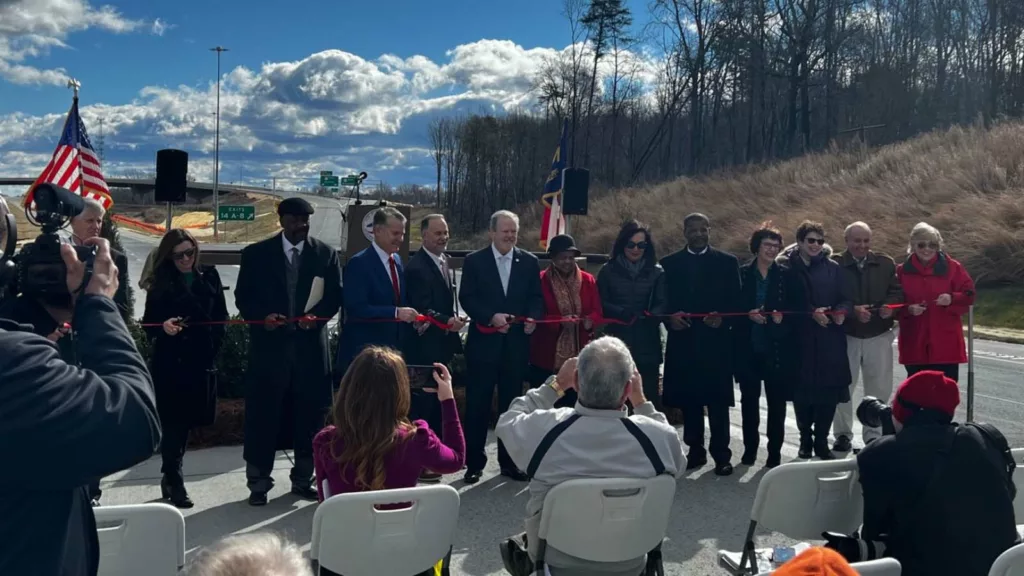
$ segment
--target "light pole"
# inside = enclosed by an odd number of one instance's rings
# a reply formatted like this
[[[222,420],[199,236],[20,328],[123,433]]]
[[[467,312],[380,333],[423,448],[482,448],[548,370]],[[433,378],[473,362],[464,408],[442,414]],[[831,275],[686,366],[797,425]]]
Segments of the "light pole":
[[[218,227],[219,229],[219,193],[218,189],[219,177],[219,113],[220,105],[221,53],[229,50],[221,46],[217,46],[209,50],[217,52],[217,84],[215,134],[215,165],[213,187],[214,209],[214,240],[216,243],[219,239]]]

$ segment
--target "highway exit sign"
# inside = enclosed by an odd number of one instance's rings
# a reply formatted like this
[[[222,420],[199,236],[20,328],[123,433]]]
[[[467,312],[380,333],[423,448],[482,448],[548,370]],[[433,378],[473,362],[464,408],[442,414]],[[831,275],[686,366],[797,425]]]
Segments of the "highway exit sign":
[[[255,206],[219,206],[218,218],[222,221],[255,221]]]
[[[356,175],[349,175],[341,179],[341,185],[348,186],[355,186],[359,184],[359,177]]]

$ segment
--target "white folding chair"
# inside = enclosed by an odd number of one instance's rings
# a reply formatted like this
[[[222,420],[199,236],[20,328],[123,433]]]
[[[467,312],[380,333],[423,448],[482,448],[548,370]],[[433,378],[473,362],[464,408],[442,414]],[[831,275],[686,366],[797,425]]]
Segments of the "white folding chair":
[[[631,560],[645,555],[661,543],[666,532],[676,491],[676,481],[671,475],[661,475],[646,479],[584,479],[567,481],[557,485],[547,493],[543,505],[538,533],[538,556],[535,570],[544,574],[545,553],[548,548],[585,560],[601,563]]]
[[[1024,544],[1018,544],[1003,552],[994,562],[988,574],[990,576],[1024,576]]]
[[[408,576],[428,569],[447,555],[453,543],[458,521],[460,498],[458,492],[450,486],[443,484],[402,489],[347,493],[332,496],[319,505],[314,514],[310,557],[321,567],[346,576]],[[411,507],[397,510],[379,510],[375,506],[411,502]]]
[[[1024,524],[1024,448],[1018,448],[1011,451],[1015,462],[1017,463],[1017,467],[1013,473],[1013,481],[1017,489],[1018,494],[1013,503],[1016,524],[1020,525]]]
[[[901,576],[901,565],[896,559],[890,558],[886,558],[876,560],[854,563],[851,566],[859,576]],[[775,573],[773,572],[763,573],[758,576],[768,576]]]
[[[860,485],[856,458],[829,461],[791,462],[772,469],[760,479],[751,513],[751,520],[737,567],[731,566],[735,553],[719,550],[719,563],[737,574],[757,574],[755,538],[755,530],[759,526],[797,540],[822,540],[821,532],[830,531],[851,534],[860,528],[863,516],[863,497]]]
[[[185,521],[181,512],[175,507],[160,503],[104,506],[94,508],[100,552],[98,576],[135,576],[143,573],[149,576],[176,576],[185,563]]]

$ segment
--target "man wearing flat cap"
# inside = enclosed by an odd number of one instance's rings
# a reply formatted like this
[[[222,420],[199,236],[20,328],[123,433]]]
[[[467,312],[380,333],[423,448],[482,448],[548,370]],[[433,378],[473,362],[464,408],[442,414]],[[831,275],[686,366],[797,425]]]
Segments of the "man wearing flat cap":
[[[245,400],[246,409],[244,451],[250,505],[263,506],[274,483],[271,476],[276,450],[293,448],[295,457],[290,476],[292,494],[315,501],[318,493],[312,485],[313,473],[312,439],[322,426],[332,400],[331,359],[329,355],[327,321],[337,314],[342,302],[341,269],[337,252],[329,246],[309,236],[309,218],[314,212],[313,206],[301,197],[284,199],[278,206],[281,234],[243,248],[235,296],[237,309],[245,320],[262,323],[251,325]]]
[[[957,383],[938,371],[922,371],[911,376],[899,386],[892,403],[891,416],[896,433],[872,441],[856,456],[864,504],[862,537],[874,546],[850,546],[840,538],[831,538],[828,545],[847,555],[852,551],[873,549],[899,560],[904,576],[949,575],[985,575],[997,556],[1018,541],[1013,506],[1015,490],[1012,478],[1012,456],[1002,434],[993,426],[986,424],[957,424],[953,419],[961,398]]]

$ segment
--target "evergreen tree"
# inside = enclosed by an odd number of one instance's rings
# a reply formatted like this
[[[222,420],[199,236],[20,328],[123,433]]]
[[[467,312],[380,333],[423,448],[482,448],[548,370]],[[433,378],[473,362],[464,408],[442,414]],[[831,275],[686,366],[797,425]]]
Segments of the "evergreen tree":
[[[112,218],[111,212],[107,211],[105,215],[102,227],[100,233],[100,237],[107,239],[110,244],[112,251],[116,250],[127,257],[127,253],[122,245],[117,224]],[[126,324],[130,324],[134,317],[134,308],[135,302],[134,289],[129,280],[129,275],[126,265],[124,270],[119,270],[119,282],[123,286],[127,296],[127,310],[121,310],[122,316]]]

